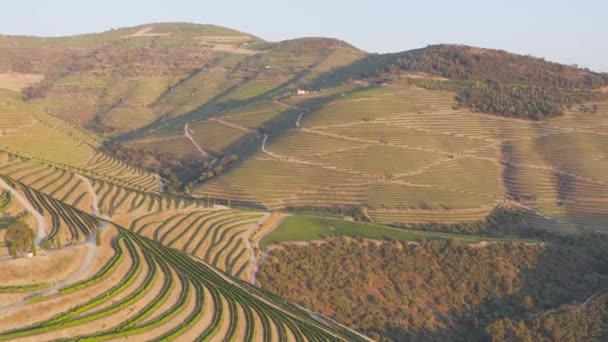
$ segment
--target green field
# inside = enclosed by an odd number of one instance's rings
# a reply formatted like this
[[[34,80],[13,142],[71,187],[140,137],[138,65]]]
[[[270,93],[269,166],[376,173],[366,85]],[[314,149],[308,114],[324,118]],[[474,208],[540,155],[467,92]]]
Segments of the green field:
[[[301,216],[289,216],[274,230],[263,238],[260,243],[260,247],[263,249],[273,244],[284,242],[294,242],[322,240],[329,237],[334,237],[343,236],[376,240],[388,240],[411,241],[417,242],[422,241],[440,239],[449,239],[463,243],[475,243],[483,241],[497,241],[512,242],[517,240],[509,239],[500,239],[468,235],[406,229],[396,228],[380,225],[368,223],[362,223]]]

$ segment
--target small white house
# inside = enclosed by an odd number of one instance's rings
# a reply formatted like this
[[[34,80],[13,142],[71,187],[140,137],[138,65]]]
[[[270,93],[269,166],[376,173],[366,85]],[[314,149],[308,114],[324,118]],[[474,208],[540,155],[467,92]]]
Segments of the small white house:
[[[309,91],[302,89],[297,89],[296,94],[299,95],[305,95],[309,94]]]

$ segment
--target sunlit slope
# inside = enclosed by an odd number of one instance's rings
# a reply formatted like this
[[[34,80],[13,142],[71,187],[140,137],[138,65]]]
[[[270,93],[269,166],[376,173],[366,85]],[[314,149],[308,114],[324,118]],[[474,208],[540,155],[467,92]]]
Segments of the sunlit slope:
[[[42,158],[52,161],[76,167],[83,167],[94,152],[90,142],[90,138],[85,138],[85,133],[77,134],[78,130],[71,128],[66,123],[53,122],[52,118],[48,118],[35,106],[22,102],[19,94],[6,91],[0,91],[0,129],[3,133],[0,137],[0,148],[21,153],[34,157]]]
[[[225,68],[229,72],[233,70],[236,63],[248,56],[257,54],[263,41],[254,36],[230,29],[214,26],[177,23],[145,25],[71,37],[48,38],[1,36],[0,46],[6,46],[8,51],[3,50],[3,57],[6,63],[0,63],[0,74],[4,73],[0,80],[0,89],[3,82],[9,83],[20,75],[38,75],[45,80],[38,83],[32,82],[32,89],[24,89],[24,95],[52,115],[102,134],[121,134],[151,123],[170,112],[184,113],[194,109],[222,91],[221,86],[213,91],[208,82],[214,77],[207,75],[199,82],[188,82],[201,72],[205,73],[211,68]],[[173,96],[172,90],[183,94],[187,91],[188,103],[180,103],[164,98]],[[193,83],[195,88],[204,87],[211,97],[204,98],[187,90]],[[182,83],[184,91],[177,89]]]
[[[206,117],[211,112],[217,112],[218,108],[237,107],[257,99],[287,93],[307,84],[325,74],[365,57],[365,53],[341,41],[322,38],[304,38],[275,43],[269,43],[249,34],[217,26],[174,23],[165,23],[118,29],[100,33],[69,37],[50,38],[0,36],[0,46],[10,47],[10,51],[2,54],[7,63],[0,63],[0,87],[12,88],[16,78],[31,78],[31,83],[24,86],[23,95],[48,114],[105,136],[118,136],[122,139],[147,132],[166,125],[173,119],[191,121]]]
[[[158,193],[158,180],[149,174],[123,163],[119,163],[106,156],[97,157],[87,168],[76,168],[37,159],[33,159],[18,155],[5,153],[0,153],[0,176],[5,176],[32,189],[56,198],[69,205],[84,211],[89,212],[93,208],[101,213],[112,216],[117,215],[140,215],[161,212],[167,210],[180,210],[200,208],[207,205],[203,202],[174,196],[162,195]],[[144,186],[149,182],[153,183],[148,187]]]
[[[40,279],[24,272],[22,260],[3,260],[0,266],[4,274],[21,275],[7,278],[0,287],[0,340],[52,340],[78,337],[82,340],[102,340],[129,337],[134,339],[235,340],[300,340],[322,341],[333,340],[365,340],[358,335],[331,323],[317,321],[300,309],[229,275],[236,274],[248,280],[252,267],[246,238],[265,215],[224,209],[212,210],[193,207],[169,207],[159,210],[100,218],[95,200],[99,197],[89,194],[91,207],[84,211],[23,183],[2,175],[3,188],[10,189],[21,206],[9,211],[15,214],[25,210],[35,217],[40,217],[37,235],[43,242],[37,252],[46,256],[28,259],[29,266],[41,268]],[[114,220],[133,223],[130,231],[107,221]],[[45,266],[36,264],[44,258]]]
[[[12,165],[29,159],[36,164],[52,165],[58,169],[90,175],[102,180],[129,186],[142,191],[159,191],[158,176],[139,168],[125,163],[112,157],[96,152],[100,143],[97,137],[56,118],[42,112],[40,108],[30,102],[23,102],[18,94],[6,91],[0,91],[0,148],[3,153],[12,153],[24,160],[11,160]],[[47,177],[37,180],[43,185],[50,186],[51,179]],[[2,163],[1,168],[10,166]]]
[[[51,340],[77,337],[89,341],[129,337],[134,339],[235,340],[278,340],[282,339],[322,341],[333,340],[358,340],[357,335],[315,321],[303,312],[235,279],[222,274],[206,264],[197,262],[182,254],[150,240],[121,229],[109,228],[104,234],[102,245],[98,249],[94,265],[74,282],[59,289],[45,292],[44,285],[35,300],[26,301],[0,316],[1,340]],[[26,323],[20,319],[23,315],[32,316]],[[26,289],[19,294],[27,297],[31,292]],[[29,284],[18,284],[23,288]],[[0,296],[7,296],[0,291]]]
[[[222,120],[250,128],[271,127],[263,149],[264,135],[260,134],[260,145],[257,153],[222,175],[199,185],[193,192],[198,196],[224,197],[260,202],[269,207],[276,208],[311,206],[356,205],[364,207],[372,219],[384,223],[457,222],[482,218],[498,203],[527,207],[556,220],[554,229],[602,229],[608,207],[606,187],[606,133],[600,130],[607,118],[606,106],[599,104],[599,113],[593,114],[572,110],[562,117],[540,122],[526,121],[473,113],[456,107],[453,93],[423,89],[404,82],[398,82],[386,87],[349,91],[340,96],[293,97],[279,102],[293,107],[281,108],[277,104],[265,103],[224,114]],[[275,117],[289,118],[280,121],[282,126],[272,125]],[[594,115],[595,126],[589,123],[589,115]]]
[[[247,108],[258,106],[261,101],[272,106],[277,97],[291,94],[301,87],[307,88],[311,80],[317,79],[337,68],[345,66],[357,59],[363,58],[366,54],[343,42],[331,39],[315,38],[305,38],[269,44],[252,54],[223,54],[201,66],[172,86],[151,106],[162,118],[135,132],[120,135],[118,139],[155,151],[159,149],[154,143],[148,144],[148,140],[154,140],[159,133],[164,135],[169,132],[175,137],[182,135],[184,124],[203,121],[209,118],[242,113]],[[226,121],[233,124],[232,128],[257,128],[250,122]],[[163,149],[170,150],[172,145],[179,145],[181,141],[177,139],[163,143]],[[253,119],[259,124],[272,119],[272,114]],[[290,106],[277,104],[280,110],[270,109],[278,115]]]
[[[181,251],[236,277],[248,281],[254,280],[254,274],[257,269],[257,263],[253,245],[249,238],[267,218],[269,214],[222,209],[209,209],[183,210],[165,210],[160,213],[153,213],[142,216],[133,221],[130,227],[132,231],[160,242],[164,245]]]

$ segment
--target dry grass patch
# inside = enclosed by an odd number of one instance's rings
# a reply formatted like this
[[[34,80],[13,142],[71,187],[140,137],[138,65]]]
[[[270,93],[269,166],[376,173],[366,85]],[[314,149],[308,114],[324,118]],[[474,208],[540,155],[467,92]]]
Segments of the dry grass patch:
[[[41,255],[31,258],[23,258],[7,260],[0,262],[0,274],[2,274],[2,285],[7,286],[32,284],[45,282],[50,283],[56,282],[66,278],[78,269],[81,261],[86,253],[88,247],[84,245],[76,246],[76,247],[50,251],[45,255]]]
[[[8,73],[0,73],[0,88],[2,88],[18,92],[29,86],[33,85],[43,80],[46,77],[42,74],[35,74],[19,73],[12,72]]]

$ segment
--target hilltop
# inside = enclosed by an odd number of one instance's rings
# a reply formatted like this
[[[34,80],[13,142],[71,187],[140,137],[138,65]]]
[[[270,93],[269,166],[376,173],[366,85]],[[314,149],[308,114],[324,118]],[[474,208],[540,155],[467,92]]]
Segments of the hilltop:
[[[594,72],[589,70],[547,61],[543,58],[519,55],[500,50],[486,49],[463,45],[433,45],[425,48],[398,53],[394,64],[389,65],[388,69],[394,66],[405,72],[418,72],[455,80],[464,80],[481,81],[490,80],[502,83],[523,85],[568,88],[581,88],[596,89],[607,85],[608,75]]]

